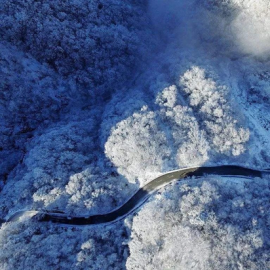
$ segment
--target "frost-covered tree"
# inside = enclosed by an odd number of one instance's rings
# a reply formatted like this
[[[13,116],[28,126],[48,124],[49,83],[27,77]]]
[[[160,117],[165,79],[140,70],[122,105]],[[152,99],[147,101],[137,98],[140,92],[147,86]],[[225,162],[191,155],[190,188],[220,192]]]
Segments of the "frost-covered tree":
[[[139,100],[136,107],[133,103],[137,100],[132,98],[130,111],[132,115],[120,121],[112,128],[105,145],[105,154],[117,168],[119,173],[125,176],[132,183],[138,178],[141,184],[148,182],[160,173],[186,166],[194,166],[202,164],[209,159],[208,154],[209,146],[205,136],[205,132],[201,130],[197,121],[191,109],[181,105],[180,90],[174,85],[163,89],[157,96],[155,104],[151,104],[151,100],[149,99],[149,107],[145,104],[139,109],[136,108],[144,102]],[[122,106],[114,107],[114,118],[123,119],[122,113],[123,108],[129,107],[129,102],[124,102]],[[109,116],[103,115],[106,120],[105,125]],[[155,110],[150,110],[151,106]]]
[[[254,165],[269,164],[269,62],[269,6],[267,0],[152,0],[148,1],[116,0],[73,0],[69,1],[27,0],[1,0],[0,5],[0,73],[0,173],[8,180],[0,195],[0,219],[19,209],[58,209],[73,215],[86,215],[107,212],[121,204],[134,193],[137,188],[161,173],[188,166],[202,166],[207,162],[241,161],[246,148],[251,155],[247,160]],[[8,269],[121,269],[269,269],[269,180],[241,181],[232,178],[234,184],[216,177],[201,182],[192,180],[159,193],[126,223],[127,229],[122,226],[84,228],[80,232],[75,228],[63,228],[22,218],[21,222],[4,224],[0,229],[0,269]],[[152,29],[158,41],[157,51],[153,51]],[[250,119],[247,125],[241,117],[242,113]],[[136,69],[143,61],[143,69]],[[129,240],[129,230],[133,234]]]
[[[104,269],[112,270],[125,268],[125,262],[128,255],[127,243],[125,243],[129,233],[127,229],[121,224],[114,225],[110,228],[82,228],[78,229],[69,227],[63,228],[26,219],[20,222],[4,224],[0,229],[0,244],[2,248],[0,252],[0,268],[8,270],[18,269],[19,270],[27,270],[33,268],[37,270],[54,269],[74,269],[78,270],[89,269],[97,270]]]
[[[269,231],[269,217],[267,211],[270,202],[268,197],[270,193],[268,180],[259,179],[259,181],[232,179],[226,180],[219,177],[209,178],[202,181],[194,180],[170,187],[154,197],[134,218],[132,226],[131,241],[129,242],[130,256],[127,261],[127,269],[222,269],[269,269],[269,253],[270,247],[268,239]]]
[[[249,139],[249,130],[241,127],[233,117],[233,111],[228,100],[227,91],[227,87],[218,85],[212,78],[207,77],[205,70],[195,66],[183,74],[180,78],[180,85],[184,91],[188,96],[190,105],[195,109],[203,122],[207,133],[210,138],[215,149],[219,152],[224,154],[237,156],[245,151],[244,145]]]
[[[178,167],[189,166],[197,166],[204,163],[209,159],[208,155],[209,147],[204,131],[200,130],[199,124],[194,115],[191,109],[185,106],[179,105],[182,103],[180,99],[179,90],[175,85],[173,85],[165,89],[159,94],[156,100],[160,107],[160,113],[162,120],[163,124],[166,125],[167,133],[170,132],[174,145],[171,147],[177,151],[176,158]]]
[[[56,208],[63,211],[76,214],[85,214],[105,212],[114,208],[128,198],[134,191],[133,186],[127,186],[127,181],[110,168],[103,167],[102,154],[98,151],[95,141],[95,132],[96,124],[93,118],[87,120],[77,121],[59,124],[49,129],[40,136],[36,136],[32,141],[27,154],[22,164],[22,168],[17,169],[15,177],[9,180],[2,192],[1,201],[2,216],[24,207],[39,209],[52,209]]]
[[[129,75],[129,70],[138,64],[138,56],[142,57],[143,53],[147,47],[143,45],[146,37],[144,32],[148,29],[144,1],[122,1],[118,0],[108,1],[93,0],[51,1],[38,1],[30,0],[24,1],[2,0],[1,4],[0,31],[2,39],[8,41],[30,53],[37,59],[43,63],[47,63],[60,74],[73,80],[79,85],[83,86],[82,90],[92,92],[92,98],[105,92],[107,96],[117,85],[121,85]]]
[[[168,159],[170,155],[170,152],[167,146],[166,137],[159,124],[155,119],[157,115],[153,112],[148,110],[147,107],[143,107],[140,112],[136,112],[130,117],[117,124],[105,145],[105,153],[111,160],[115,166],[117,166],[119,173],[123,174],[130,182],[134,182],[138,177],[141,182],[148,181],[156,175],[162,168],[164,159]]]
[[[71,92],[69,86],[58,77],[48,66],[42,65],[30,56],[24,53],[7,43],[1,42],[0,45],[0,164],[0,176],[7,175],[10,171],[23,157],[25,150],[25,143],[33,137],[33,133],[38,127],[45,126],[52,122],[57,120],[61,111],[70,103]]]

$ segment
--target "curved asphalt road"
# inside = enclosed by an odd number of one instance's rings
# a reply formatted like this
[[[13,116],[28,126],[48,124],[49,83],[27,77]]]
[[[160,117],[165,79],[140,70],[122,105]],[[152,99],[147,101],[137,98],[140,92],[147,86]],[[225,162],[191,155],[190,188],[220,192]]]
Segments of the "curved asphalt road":
[[[18,211],[8,218],[7,222],[19,220],[18,219],[25,214],[30,215],[41,215],[38,221],[75,225],[89,225],[109,223],[113,223],[124,218],[128,215],[135,211],[159,188],[175,180],[182,180],[188,177],[194,176],[195,177],[201,177],[205,175],[210,174],[225,176],[233,176],[256,177],[262,178],[263,174],[270,174],[270,170],[257,170],[239,166],[225,165],[224,166],[204,167],[197,167],[177,170],[166,173],[156,178],[141,188],[128,200],[121,206],[111,212],[105,214],[88,216],[86,217],[70,217],[63,213],[59,213],[42,211]]]

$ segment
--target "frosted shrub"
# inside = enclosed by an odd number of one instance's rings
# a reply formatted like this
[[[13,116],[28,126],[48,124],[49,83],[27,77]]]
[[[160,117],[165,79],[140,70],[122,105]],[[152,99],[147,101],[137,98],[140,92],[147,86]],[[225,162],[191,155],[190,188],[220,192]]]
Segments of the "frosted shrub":
[[[127,234],[127,230],[122,224],[114,225],[109,229],[94,228],[90,229],[86,227],[80,229],[71,227],[65,228],[51,225],[44,223],[39,223],[32,220],[26,219],[20,222],[6,224],[0,228],[0,244],[5,252],[0,251],[0,269],[29,269],[33,264],[36,270],[55,269],[76,269],[80,270],[90,268],[94,270],[106,269],[110,270],[117,269],[124,269],[126,257],[128,256],[127,245],[123,243]],[[18,251],[14,253],[14,247]]]
[[[107,168],[102,168],[100,164],[98,166],[98,153],[95,148],[94,140],[91,136],[94,132],[94,122],[91,118],[87,120],[60,124],[53,128],[49,129],[40,136],[35,138],[31,143],[32,146],[23,163],[23,168],[14,179],[11,179],[4,188],[2,192],[3,196],[1,197],[2,215],[7,214],[7,211],[14,211],[29,206],[39,209],[49,208],[50,209],[56,208],[71,213],[83,213],[87,214],[108,211],[120,204],[130,196],[134,191],[132,187],[128,188],[125,179],[114,172]]]
[[[166,88],[157,96],[156,102],[161,106],[168,107],[168,108],[172,108],[176,105],[177,99],[177,92],[178,90],[176,86],[174,85],[171,86]]]
[[[139,178],[141,182],[148,181],[154,177],[155,173],[160,172],[163,164],[163,160],[169,157],[170,153],[167,144],[165,135],[156,119],[156,114],[151,111],[148,111],[146,107],[139,112],[134,113],[133,115],[117,124],[117,125],[112,131],[112,133],[105,145],[105,153],[117,167],[119,172],[125,176],[129,181],[134,182],[136,178]]]
[[[62,109],[67,107],[70,102],[70,89],[67,84],[60,79],[49,67],[43,66],[37,61],[30,56],[20,51],[16,48],[5,42],[1,42],[0,45],[0,136],[0,163],[0,177],[7,173],[23,158],[25,151],[25,145],[29,139],[31,139],[36,129],[42,126],[46,126],[50,123],[58,120]]]
[[[2,38],[30,53],[39,61],[47,63],[60,74],[73,80],[79,85],[87,88],[94,98],[97,94],[111,93],[113,84],[121,84],[129,75],[127,70],[137,64],[136,57],[144,51],[142,40],[147,27],[142,27],[142,22],[147,22],[147,18],[144,13],[144,1],[137,1],[135,5],[132,1],[115,0],[105,3],[96,0],[92,1],[85,0],[67,1],[37,1],[29,0],[21,2],[16,0],[3,0],[1,4],[1,10],[0,31]]]
[[[269,183],[261,178],[259,182],[236,180],[230,184],[227,180],[218,177],[210,177],[204,181],[198,180],[191,181],[170,187],[147,203],[139,213],[133,219],[131,238],[129,243],[130,255],[126,263],[127,269],[212,269],[226,270],[231,269],[269,269],[269,252],[270,248],[269,241],[264,241],[265,235],[269,235],[269,226],[267,226],[268,214],[266,210],[269,206]]]
[[[120,121],[111,129],[111,133],[105,144],[105,152],[107,156],[116,167],[119,173],[125,176],[130,182],[134,182],[137,178],[141,184],[151,180],[160,173],[181,167],[192,166],[199,166],[208,160],[209,145],[206,139],[205,132],[201,130],[197,121],[193,114],[192,110],[185,106],[180,105],[179,89],[174,85],[165,88],[157,95],[156,102],[157,105],[156,110],[150,111],[146,104],[139,110],[135,110],[132,115]],[[115,110],[115,115],[122,115],[122,110],[121,106]],[[130,106],[125,102],[123,106]]]
[[[195,66],[183,74],[180,79],[180,85],[182,88],[188,95],[190,105],[194,108],[202,120],[207,132],[216,151],[228,155],[238,156],[245,151],[245,144],[249,139],[249,130],[241,127],[233,117],[233,111],[228,101],[227,90],[224,86],[220,86],[212,79],[206,76],[205,70]]]

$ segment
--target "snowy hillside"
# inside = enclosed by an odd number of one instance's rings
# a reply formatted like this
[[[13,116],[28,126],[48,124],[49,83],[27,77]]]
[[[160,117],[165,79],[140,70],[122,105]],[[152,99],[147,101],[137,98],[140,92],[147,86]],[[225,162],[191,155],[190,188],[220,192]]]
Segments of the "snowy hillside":
[[[270,7],[267,0],[138,0],[74,0],[68,1],[0,0],[0,220],[21,209],[46,210],[59,210],[71,215],[103,214],[119,206],[141,187],[163,173],[185,167],[224,164],[235,164],[262,169],[270,168]],[[270,269],[270,179],[225,179],[221,177],[206,176],[200,180],[193,179],[167,187],[151,198],[138,213],[109,227],[85,227],[81,229],[47,224],[25,217],[20,222],[4,223],[0,229],[0,269],[181,269]]]

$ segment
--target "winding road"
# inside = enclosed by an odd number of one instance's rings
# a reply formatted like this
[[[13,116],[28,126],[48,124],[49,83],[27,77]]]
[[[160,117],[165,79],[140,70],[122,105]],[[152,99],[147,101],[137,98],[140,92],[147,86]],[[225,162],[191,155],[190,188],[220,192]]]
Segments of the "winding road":
[[[258,170],[239,166],[229,165],[222,165],[224,166],[201,167],[196,167],[176,170],[164,174],[156,178],[141,188],[129,199],[120,207],[108,213],[104,214],[88,216],[69,216],[63,213],[50,212],[44,211],[19,211],[15,213],[4,222],[16,221],[21,217],[26,215],[31,216],[39,215],[38,220],[42,222],[51,222],[60,224],[79,225],[87,225],[110,224],[123,219],[141,207],[153,193],[162,187],[176,180],[182,180],[188,177],[201,177],[209,174],[213,175],[230,176],[257,177],[261,178],[265,175],[270,175],[270,170]]]

